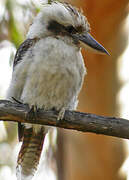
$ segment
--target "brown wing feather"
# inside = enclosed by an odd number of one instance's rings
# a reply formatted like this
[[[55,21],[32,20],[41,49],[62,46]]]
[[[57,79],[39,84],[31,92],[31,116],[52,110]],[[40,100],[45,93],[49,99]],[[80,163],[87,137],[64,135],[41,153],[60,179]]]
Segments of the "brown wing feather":
[[[23,125],[20,123],[18,123],[18,137],[19,141],[22,141],[23,139],[24,129],[24,125]]]
[[[17,50],[14,60],[13,67],[14,69],[15,67],[22,59],[29,48],[33,46],[38,39],[39,38],[36,38],[32,39],[27,39],[21,44]]]
[[[17,50],[14,60],[13,65],[13,70],[14,70],[16,65],[21,62],[28,49],[31,47],[37,42],[38,38],[33,38],[35,39],[27,39],[21,44]],[[18,133],[19,141],[22,141],[24,129],[24,126],[20,123],[18,123]],[[18,99],[17,99],[17,100],[21,101]]]

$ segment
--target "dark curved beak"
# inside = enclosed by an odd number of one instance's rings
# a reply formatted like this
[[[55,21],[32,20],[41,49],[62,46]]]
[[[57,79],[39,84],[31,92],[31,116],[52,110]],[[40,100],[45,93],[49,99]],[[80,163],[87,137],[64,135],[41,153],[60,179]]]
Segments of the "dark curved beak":
[[[106,49],[99,43],[88,33],[81,35],[76,34],[78,35],[75,35],[77,39],[85,44],[84,47],[86,45],[87,48],[90,47],[88,48],[93,49],[101,53],[104,53],[110,55]]]

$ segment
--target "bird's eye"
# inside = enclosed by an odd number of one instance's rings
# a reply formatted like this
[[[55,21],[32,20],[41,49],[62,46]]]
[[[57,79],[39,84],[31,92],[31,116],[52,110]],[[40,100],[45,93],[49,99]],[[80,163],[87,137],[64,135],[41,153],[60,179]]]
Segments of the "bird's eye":
[[[67,32],[68,32],[73,34],[77,32],[75,28],[71,25],[66,27]]]

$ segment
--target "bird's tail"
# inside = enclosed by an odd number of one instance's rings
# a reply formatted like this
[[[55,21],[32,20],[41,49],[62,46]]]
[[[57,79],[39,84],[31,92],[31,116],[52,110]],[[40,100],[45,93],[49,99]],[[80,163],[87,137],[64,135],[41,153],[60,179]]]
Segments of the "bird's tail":
[[[40,157],[42,150],[43,145],[45,136],[44,128],[40,128],[42,129],[36,133],[33,130],[33,128],[28,128],[30,129],[24,129],[24,131],[23,142],[18,156],[17,167],[16,173],[17,177],[17,180],[31,180],[34,175],[35,172],[37,168],[40,158]]]

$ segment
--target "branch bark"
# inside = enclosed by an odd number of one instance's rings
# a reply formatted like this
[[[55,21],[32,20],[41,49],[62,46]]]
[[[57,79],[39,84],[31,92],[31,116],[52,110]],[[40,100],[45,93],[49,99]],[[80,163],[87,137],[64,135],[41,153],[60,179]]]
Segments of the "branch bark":
[[[93,114],[71,111],[66,111],[63,120],[57,121],[58,113],[57,111],[50,111],[38,110],[36,114],[36,120],[31,117],[27,116],[28,113],[30,109],[28,105],[24,104],[17,103],[13,103],[9,101],[5,100],[0,100],[0,121],[9,121],[27,123],[37,124],[44,125],[53,126],[68,129],[76,130],[84,132],[89,132],[93,133],[106,135],[111,136],[128,139],[129,137],[129,122],[127,119],[112,117],[101,116]]]

